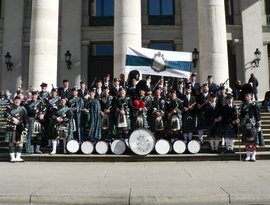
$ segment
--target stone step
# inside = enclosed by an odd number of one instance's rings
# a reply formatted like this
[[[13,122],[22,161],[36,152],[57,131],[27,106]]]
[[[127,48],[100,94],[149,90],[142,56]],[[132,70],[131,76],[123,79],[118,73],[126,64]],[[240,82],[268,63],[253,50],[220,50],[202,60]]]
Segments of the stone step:
[[[192,154],[168,154],[164,155],[150,154],[146,156],[140,156],[132,154],[133,155],[114,155],[110,154],[104,155],[98,155],[92,154],[94,155],[62,154],[51,155],[47,154],[35,154],[29,155],[23,154],[22,157],[25,161],[36,161],[41,162],[39,161],[56,162],[140,162],[163,161],[219,161],[244,160],[246,156],[244,152],[237,152],[234,154],[225,154],[221,153],[217,154],[204,153]],[[270,152],[258,152],[256,156],[256,160],[270,160]],[[0,161],[9,161],[9,157],[8,152],[4,154],[0,154]]]

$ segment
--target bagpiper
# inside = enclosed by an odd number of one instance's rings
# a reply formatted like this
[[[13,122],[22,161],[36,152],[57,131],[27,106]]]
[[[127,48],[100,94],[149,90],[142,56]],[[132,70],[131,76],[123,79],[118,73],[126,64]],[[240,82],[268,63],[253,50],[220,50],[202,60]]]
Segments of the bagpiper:
[[[7,121],[7,131],[5,137],[5,142],[9,142],[9,146],[10,162],[14,163],[15,162],[21,162],[25,161],[21,158],[21,156],[23,145],[26,139],[25,139],[27,135],[28,127],[29,122],[26,109],[24,107],[20,106],[21,102],[21,98],[17,95],[14,99],[13,104],[6,111],[4,115],[6,117]]]
[[[240,112],[240,127],[242,135],[242,141],[245,145],[246,151],[246,161],[256,161],[256,143],[258,136],[258,131],[261,127],[261,116],[260,111],[258,105],[254,100],[253,102],[253,92],[251,84],[247,84],[243,86],[241,94],[244,98],[245,99],[241,99],[244,101],[241,107]]]
[[[32,91],[32,99],[28,102],[26,106],[25,105],[28,114],[29,120],[29,125],[27,138],[27,142],[25,144],[27,154],[28,153],[35,153],[42,154],[41,150],[40,149],[42,136],[43,134],[43,126],[45,114],[45,109],[47,108],[43,106],[43,103],[41,99],[38,99],[39,94],[38,91],[34,91],[33,93]]]

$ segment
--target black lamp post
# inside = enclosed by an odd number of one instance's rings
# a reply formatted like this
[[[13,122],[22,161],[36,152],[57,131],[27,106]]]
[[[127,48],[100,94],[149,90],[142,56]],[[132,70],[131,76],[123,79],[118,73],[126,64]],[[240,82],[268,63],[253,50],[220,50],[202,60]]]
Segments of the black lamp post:
[[[193,67],[195,68],[197,64],[197,62],[199,59],[199,50],[198,52],[197,48],[194,48],[193,52],[192,53],[192,57]]]
[[[253,67],[259,67],[259,62],[261,59],[261,53],[257,47],[256,50],[254,53],[254,60],[252,62]]]
[[[71,60],[71,57],[72,55],[68,49],[65,54],[65,61],[67,66],[67,70],[68,68],[70,71],[72,62]]]
[[[11,61],[11,57],[12,57],[8,51],[4,57],[6,66],[8,71],[12,71],[13,63]]]

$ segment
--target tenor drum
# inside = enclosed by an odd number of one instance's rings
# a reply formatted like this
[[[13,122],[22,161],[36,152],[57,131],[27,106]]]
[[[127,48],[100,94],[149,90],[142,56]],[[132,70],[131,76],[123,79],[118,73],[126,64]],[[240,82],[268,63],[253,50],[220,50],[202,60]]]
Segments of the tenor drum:
[[[201,147],[199,142],[195,140],[191,140],[188,144],[187,147],[189,152],[193,154],[195,154],[199,152],[200,151],[200,147]]]
[[[117,154],[115,155],[120,155],[124,153],[126,149],[126,145],[124,141],[119,139],[117,139],[113,141],[111,145],[111,149],[112,153]]]
[[[92,154],[93,150],[94,150],[94,146],[92,142],[88,141],[86,141],[81,144],[81,149],[82,153],[87,154]]]
[[[155,144],[155,139],[153,134],[149,131],[145,129],[141,128],[134,130],[131,134],[129,138],[129,144],[132,151],[133,152],[138,155],[146,155],[150,153],[154,148]]]
[[[66,147],[68,152],[71,153],[77,153],[79,149],[79,145],[78,141],[74,140],[69,140],[67,143]]]
[[[171,147],[170,143],[168,143],[170,142],[164,139],[160,139],[156,142],[155,147],[155,149],[158,154],[162,155],[166,154],[170,151]]]
[[[106,154],[108,150],[108,143],[104,141],[100,141],[96,143],[95,148],[97,153],[100,154]]]
[[[180,140],[176,140],[173,144],[173,149],[175,153],[180,154],[184,153],[186,149],[186,143],[185,145],[184,141]]]

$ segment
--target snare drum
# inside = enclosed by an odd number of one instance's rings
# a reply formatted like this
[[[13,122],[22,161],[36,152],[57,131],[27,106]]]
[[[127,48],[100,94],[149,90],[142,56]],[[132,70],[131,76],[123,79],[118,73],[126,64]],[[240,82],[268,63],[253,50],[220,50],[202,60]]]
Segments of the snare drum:
[[[115,155],[120,155],[124,153],[126,149],[126,145],[124,141],[119,139],[114,140],[111,144],[111,149],[112,153],[117,154]]]
[[[170,143],[168,143],[170,142],[164,139],[160,139],[156,142],[155,146],[155,150],[158,154],[162,155],[166,154],[170,151],[171,147]]]
[[[184,153],[186,149],[186,145],[184,141],[180,140],[176,140],[173,144],[173,149],[175,153],[180,154]]]
[[[108,150],[109,146],[108,148],[108,143],[104,141],[100,141],[96,143],[95,148],[96,152],[99,154],[106,154]]]
[[[195,140],[191,140],[188,144],[187,147],[189,152],[193,154],[195,154],[199,152],[200,151],[200,147],[201,147],[199,142]]]
[[[69,140],[67,143],[66,147],[68,152],[71,153],[77,153],[79,149],[79,145],[78,141],[74,140]]]
[[[88,141],[86,141],[81,144],[81,149],[82,153],[87,154],[92,154],[93,150],[94,150],[94,146],[92,142]]]
[[[153,133],[148,130],[141,128],[134,130],[131,134],[129,138],[129,144],[131,149],[135,154],[140,155],[146,155],[150,153],[154,148],[155,144],[155,139]]]

